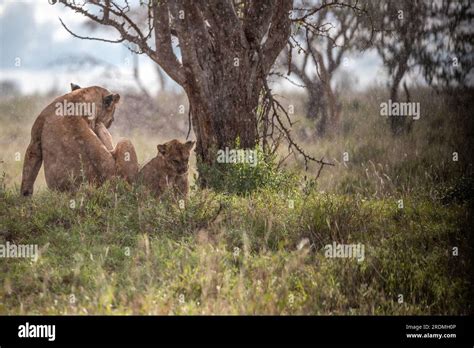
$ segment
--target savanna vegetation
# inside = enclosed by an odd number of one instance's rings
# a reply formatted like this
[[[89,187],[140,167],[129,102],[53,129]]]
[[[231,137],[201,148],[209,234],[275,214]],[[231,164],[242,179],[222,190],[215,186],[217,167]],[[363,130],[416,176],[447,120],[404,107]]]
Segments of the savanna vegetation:
[[[110,131],[116,143],[122,136],[132,140],[142,165],[157,154],[157,145],[175,138],[197,140],[188,172],[191,186],[188,200],[180,200],[169,194],[154,198],[143,186],[113,179],[96,188],[84,180],[76,192],[59,192],[47,189],[42,168],[31,198],[22,197],[19,192],[24,158],[34,120],[47,104],[70,89],[55,83],[55,90],[27,94],[15,85],[15,78],[0,81],[0,245],[38,245],[38,258],[0,257],[0,314],[178,314],[465,315],[473,312],[472,261],[473,192],[474,172],[471,155],[473,147],[472,5],[470,1],[309,0],[239,1],[137,1],[134,7],[126,1],[82,1],[58,0],[49,3],[87,21],[74,21],[66,15],[52,27],[70,36],[60,40],[102,41],[104,53],[112,43],[126,46],[133,58],[133,75],[139,88],[134,90],[118,77],[107,80],[98,75],[95,83],[121,95]],[[227,147],[255,151],[254,163],[218,163],[215,152]],[[159,72],[160,90],[154,94],[139,80],[139,54]],[[358,257],[329,257],[327,245],[362,245],[364,252]],[[403,115],[382,116],[382,103],[413,103],[415,109]],[[354,72],[374,72],[381,76],[359,86]],[[4,54],[15,74],[22,72],[21,58]],[[80,67],[76,76],[80,79],[93,69]],[[57,57],[65,66],[74,65],[71,59]],[[113,70],[106,61],[103,68],[109,73]]]
[[[471,93],[437,93],[427,88],[412,90],[412,96],[421,102],[422,116],[412,124],[411,132],[394,137],[379,111],[388,94],[386,88],[374,87],[364,92],[341,93],[341,131],[329,137],[317,138],[313,121],[305,117],[305,94],[294,93],[281,99],[283,104],[291,101],[295,108],[293,134],[308,153],[321,154],[336,166],[325,166],[316,181],[319,165],[312,164],[306,171],[301,157],[291,156],[281,163],[286,154],[285,149],[255,166],[239,164],[217,179],[216,189],[200,188],[196,183],[195,158],[192,164],[190,198],[183,206],[172,197],[153,198],[139,186],[131,187],[117,179],[97,189],[84,183],[76,193],[59,193],[46,189],[41,172],[32,199],[19,196],[22,159],[32,121],[52,96],[3,97],[0,103],[1,129],[0,243],[39,244],[40,256],[37,260],[8,258],[0,259],[0,313],[9,314],[415,314],[466,314],[472,312],[470,275],[472,268],[472,204],[473,176],[470,155],[472,144]],[[134,101],[136,96],[123,94],[111,132],[115,139],[125,135],[134,142],[141,164],[156,154],[156,144],[173,137],[183,137],[187,130],[187,116],[172,113],[183,101],[183,95],[164,95],[158,116],[139,112],[142,103]],[[325,257],[324,246],[333,242],[365,244],[365,260]]]

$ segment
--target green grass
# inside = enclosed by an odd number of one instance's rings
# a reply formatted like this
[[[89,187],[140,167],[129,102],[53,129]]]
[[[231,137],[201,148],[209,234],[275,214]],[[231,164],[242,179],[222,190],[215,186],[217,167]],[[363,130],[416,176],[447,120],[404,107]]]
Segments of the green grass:
[[[466,218],[466,205],[447,206],[427,201],[406,201],[404,209],[399,209],[396,200],[363,200],[359,198],[314,192],[287,197],[272,191],[257,192],[246,197],[222,195],[207,191],[194,191],[184,210],[171,200],[159,202],[137,188],[132,189],[119,182],[96,189],[85,186],[74,195],[43,191],[30,199],[23,199],[10,190],[2,191],[0,205],[0,243],[8,240],[17,244],[38,244],[42,254],[36,262],[28,259],[4,259],[0,261],[0,312],[8,314],[172,314],[463,314],[468,312],[468,256],[471,252],[462,223]],[[366,260],[359,263],[353,259],[331,259],[324,256],[324,245],[334,242],[345,243],[364,243]],[[452,246],[459,246],[459,256],[452,256]],[[310,240],[303,248],[297,249],[303,239]],[[78,203],[73,210],[70,206],[71,198]],[[294,208],[289,208],[288,199],[294,199]],[[403,294],[404,302],[398,303],[398,295]]]

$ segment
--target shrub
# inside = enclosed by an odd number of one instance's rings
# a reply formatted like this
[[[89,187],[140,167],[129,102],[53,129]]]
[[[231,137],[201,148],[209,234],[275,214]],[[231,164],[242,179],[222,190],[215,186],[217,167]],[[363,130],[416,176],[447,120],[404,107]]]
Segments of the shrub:
[[[298,178],[295,173],[282,170],[278,166],[276,155],[265,154],[257,145],[254,150],[256,155],[256,164],[251,164],[247,162],[218,164],[213,166],[207,166],[202,163],[198,164],[199,170],[206,177],[211,178],[207,185],[219,192],[231,194],[245,195],[257,190],[271,190],[283,192],[287,192],[293,190],[297,185]],[[240,148],[237,143],[236,149]]]

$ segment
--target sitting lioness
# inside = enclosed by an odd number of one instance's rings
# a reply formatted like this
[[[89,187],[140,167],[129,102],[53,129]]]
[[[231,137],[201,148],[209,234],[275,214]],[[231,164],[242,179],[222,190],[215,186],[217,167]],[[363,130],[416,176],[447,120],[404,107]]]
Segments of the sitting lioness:
[[[79,182],[84,179],[89,182],[99,184],[116,175],[124,178],[130,182],[134,180],[138,170],[137,157],[133,146],[129,140],[123,140],[113,147],[112,139],[107,129],[113,121],[115,108],[120,96],[98,86],[83,88],[72,84],[72,92],[57,98],[43,110],[37,118],[32,128],[31,135],[31,140],[26,152],[21,185],[21,195],[28,196],[33,193],[33,186],[42,163],[44,161],[45,178],[49,188],[61,190],[71,190],[77,187]]]
[[[189,141],[182,143],[177,140],[172,140],[164,144],[157,145],[158,152],[156,157],[149,161],[140,171],[138,175],[139,182],[143,184],[157,197],[161,196],[165,191],[169,189],[179,196],[187,196],[188,192],[188,165],[190,153],[195,143],[194,141]]]

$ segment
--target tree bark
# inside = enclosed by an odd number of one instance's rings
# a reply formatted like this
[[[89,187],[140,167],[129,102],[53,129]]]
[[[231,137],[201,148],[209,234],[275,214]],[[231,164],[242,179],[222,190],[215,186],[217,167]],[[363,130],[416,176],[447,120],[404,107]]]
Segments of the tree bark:
[[[317,82],[308,87],[308,101],[307,118],[313,120],[315,123],[317,136],[322,137],[325,135],[327,129],[328,113],[328,108],[326,94],[324,90],[323,86],[321,82]]]
[[[240,148],[254,148],[257,140],[257,122],[255,112],[258,105],[258,100],[261,84],[255,80],[247,91],[242,88],[241,80],[246,80],[245,73],[249,69],[235,69],[231,68],[224,71],[216,70],[207,72],[207,80],[210,86],[204,89],[199,84],[191,84],[185,89],[189,99],[192,117],[192,121],[197,140],[196,153],[201,163],[211,166],[215,163],[216,151],[227,147],[234,148],[238,138]]]
[[[398,102],[398,92],[400,84],[405,73],[405,69],[399,65],[397,72],[394,77],[392,83],[390,90],[390,98],[392,101],[392,103]],[[391,115],[390,118],[390,125],[392,134],[397,136],[402,134],[405,128],[405,116],[395,116]]]
[[[340,109],[335,95],[329,82],[326,86],[326,92],[328,103],[328,107],[330,123],[329,125],[331,134],[335,134],[339,129],[340,125]]]

